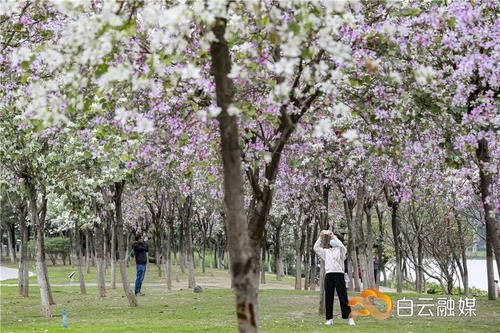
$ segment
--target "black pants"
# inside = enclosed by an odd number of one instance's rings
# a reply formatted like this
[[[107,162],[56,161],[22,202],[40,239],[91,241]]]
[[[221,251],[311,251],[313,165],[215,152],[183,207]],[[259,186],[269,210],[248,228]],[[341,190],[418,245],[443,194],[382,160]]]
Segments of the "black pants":
[[[326,316],[326,320],[333,319],[334,290],[336,290],[339,300],[341,308],[342,318],[347,319],[351,311],[350,307],[348,305],[348,299],[344,276],[344,273],[327,273],[325,276],[325,281],[324,285],[325,289],[325,298]]]

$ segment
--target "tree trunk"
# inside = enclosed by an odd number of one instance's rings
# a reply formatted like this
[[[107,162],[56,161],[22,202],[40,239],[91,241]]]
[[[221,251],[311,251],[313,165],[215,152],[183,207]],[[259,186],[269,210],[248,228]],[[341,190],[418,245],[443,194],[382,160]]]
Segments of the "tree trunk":
[[[262,284],[266,284],[266,279],[265,265],[265,258],[266,254],[265,243],[265,237],[262,242],[263,244],[261,248],[261,271],[260,276],[261,278],[260,283]]]
[[[351,270],[350,270],[353,282],[354,282],[354,290],[358,292],[361,291],[361,285],[359,277],[359,271],[358,260],[356,251],[355,236],[355,223],[353,220],[353,208],[354,204],[352,200],[344,199],[344,211],[346,216],[346,220],[348,228],[349,237],[347,249],[348,251],[348,260],[351,264]]]
[[[35,186],[30,180],[26,180],[27,189],[29,201],[29,208],[30,218],[35,230],[36,245],[35,254],[37,276],[41,300],[41,309],[43,314],[47,317],[52,316],[52,305],[56,303],[53,300],[53,299],[47,274],[46,260],[45,256],[44,239],[45,217],[40,218],[38,215],[37,200],[37,194]],[[46,201],[41,204],[46,206]]]
[[[281,251],[281,222],[280,220],[279,224],[275,226],[275,233],[274,252],[276,280],[281,281],[283,276],[284,275],[283,270]]]
[[[112,289],[116,289],[116,261],[117,257],[116,248],[116,227],[114,222],[112,218],[111,221],[111,243],[110,247],[111,265],[111,287]]]
[[[422,293],[423,291],[423,280],[424,276],[423,267],[423,257],[424,255],[422,238],[418,235],[417,236],[417,257],[416,278],[416,292],[418,293]]]
[[[125,185],[125,181],[123,180],[114,184],[115,190],[114,195],[115,211],[116,233],[118,248],[118,262],[120,269],[122,283],[125,294],[129,303],[129,306],[134,307],[138,306],[137,300],[134,293],[131,290],[129,285],[127,272],[125,260],[126,252],[125,246],[123,226],[122,205],[122,196]]]
[[[221,152],[223,164],[223,178],[225,211],[227,219],[227,235],[230,258],[232,281],[234,287],[236,302],[236,312],[239,332],[258,332],[258,311],[257,286],[255,277],[258,273],[258,262],[252,262],[253,257],[249,246],[248,231],[244,201],[244,183],[242,177],[241,155],[237,120],[235,116],[230,116],[227,111],[232,101],[234,93],[232,81],[228,76],[231,70],[231,62],[228,45],[225,39],[226,19],[216,18],[213,30],[216,40],[212,42],[210,50],[212,61],[212,70],[215,80],[217,105],[222,109],[218,116],[221,141]]]
[[[398,293],[402,293],[402,284],[403,280],[402,275],[402,260],[400,238],[399,225],[400,225],[398,208],[399,210],[399,204],[396,200],[392,200],[391,204],[392,213],[391,218],[391,222],[394,241],[395,259],[395,266],[396,288]]]
[[[489,149],[487,140],[484,138],[478,141],[478,147],[476,150],[476,155],[479,161],[480,181],[480,189],[486,227],[486,237],[488,240],[488,234],[491,248],[495,255],[496,259],[497,270],[500,274],[500,244],[498,226],[496,219],[495,210],[491,202],[492,198],[491,187],[493,183],[492,175],[488,168],[491,161]],[[494,275],[488,275],[489,279],[491,276],[494,280]],[[487,284],[491,284],[489,280]]]
[[[465,236],[464,231],[463,224],[461,220],[456,211],[454,211],[455,220],[457,223],[457,228],[459,244],[459,255],[454,250],[453,252],[455,260],[460,272],[462,282],[464,289],[464,294],[467,298],[469,295],[469,290],[468,275],[467,262],[465,240]]]
[[[5,230],[6,228],[7,234],[7,238],[8,252],[12,263],[16,262],[15,240],[14,233],[14,225],[12,224],[7,224]]]
[[[186,256],[185,235],[185,224],[184,219],[181,218],[181,222],[179,228],[179,266],[182,274],[186,273],[185,272],[186,266]]]
[[[155,244],[155,263],[157,267],[158,271],[158,275],[161,279],[162,275],[162,267],[160,257],[161,259],[162,237],[162,232],[160,224],[160,216],[156,216],[158,217],[153,217],[153,222],[155,226],[154,232],[152,236]]]
[[[492,239],[491,241],[492,236],[490,233],[486,233],[486,262],[487,266],[488,288],[488,299],[491,300],[495,300],[497,296],[496,295],[495,285],[494,278],[494,271],[493,262],[494,260],[492,246]]]
[[[105,272],[105,261],[103,231],[103,221],[94,224],[95,230],[95,252],[97,280],[98,289],[100,297],[106,297]]]
[[[167,286],[167,289],[170,290],[172,289],[172,270],[171,245],[173,236],[174,228],[174,224],[173,217],[169,217],[168,225],[168,229],[166,243],[166,248],[165,250],[166,252],[163,257],[164,257],[164,263],[163,261],[164,267]]]
[[[81,294],[86,294],[86,290],[84,277],[82,265],[83,263],[81,243],[81,235],[80,228],[77,222],[75,222],[75,247],[77,258],[77,264],[79,276],[79,280],[80,290]]]
[[[185,238],[186,244],[186,253],[188,268],[188,288],[194,288],[196,285],[194,269],[194,256],[192,242],[192,228],[191,224],[192,214],[192,197],[185,198],[187,202],[186,204],[187,206],[184,213],[185,215],[185,227],[186,235],[185,233],[186,240]]]
[[[363,289],[368,289],[369,284],[368,279],[369,270],[368,263],[367,246],[364,234],[363,224],[364,216],[364,211],[365,191],[363,186],[360,186],[357,191],[356,205],[355,214],[353,222],[354,228],[354,233],[355,247],[358,258],[359,271],[360,271],[362,279]]]
[[[377,283],[379,287],[381,284],[381,273],[383,273],[384,277],[384,285],[386,282],[385,269],[385,265],[383,255],[383,245],[385,234],[384,236],[385,227],[384,229],[383,218],[383,213],[379,208],[377,204],[376,206],[376,210],[377,216],[379,223],[379,228],[378,247],[377,252],[379,267],[377,277]]]
[[[202,244],[201,257],[201,263],[202,273],[206,273],[205,268],[206,265],[205,264],[206,246],[206,240],[204,239]]]
[[[301,285],[301,264],[302,260],[301,243],[301,239],[302,235],[298,235],[300,230],[298,226],[295,226],[294,231],[295,253],[295,290],[301,290],[302,286]]]
[[[375,280],[374,267],[373,245],[374,243],[373,238],[372,221],[372,217],[371,213],[372,209],[372,204],[368,204],[365,210],[366,220],[366,229],[367,233],[366,242],[366,251],[367,281],[366,279],[367,285],[366,287],[372,289],[377,287]]]
[[[28,252],[28,230],[26,218],[27,216],[26,205],[24,204],[18,207],[18,211],[20,230],[21,241],[20,256],[19,268],[18,277],[18,283],[19,295],[23,297],[29,297],[29,275]]]
[[[322,206],[319,215],[318,221],[320,230],[324,230],[329,229],[328,220],[328,207],[330,186],[327,184],[321,187],[321,192]],[[320,260],[320,272],[319,281],[320,283],[319,287],[320,291],[318,313],[321,315],[325,314],[326,309],[325,306],[325,290],[324,286],[325,268],[325,264],[324,260]],[[324,236],[323,241],[327,243],[321,245],[324,247],[328,247],[329,240]]]
[[[305,225],[305,234],[304,265],[305,276],[304,285],[304,290],[308,290],[309,289],[310,281],[310,256],[306,252],[311,250],[311,239],[310,235],[312,231],[309,218],[306,218],[304,223]]]
[[[316,260],[316,255],[312,247],[310,246],[309,245],[310,253],[310,272],[309,276],[310,281],[309,288],[310,290],[315,291],[316,289],[317,267]],[[313,244],[319,232],[318,229],[318,224],[314,223],[313,233],[310,236],[309,244]]]
[[[86,271],[88,275],[90,272],[90,252],[91,254],[90,247],[90,241],[89,230],[88,227],[85,231],[85,237],[86,255],[85,253],[86,261]]]
[[[217,239],[213,245],[213,263],[212,268],[217,269],[219,269],[218,256],[218,244]]]
[[[104,266],[106,271],[107,269],[109,264],[110,258],[108,257],[108,253],[110,252],[108,248],[109,248],[109,242],[107,232],[107,225],[103,226],[103,248]]]
[[[0,258],[3,258],[4,254],[3,239],[3,231],[5,227],[0,223]]]

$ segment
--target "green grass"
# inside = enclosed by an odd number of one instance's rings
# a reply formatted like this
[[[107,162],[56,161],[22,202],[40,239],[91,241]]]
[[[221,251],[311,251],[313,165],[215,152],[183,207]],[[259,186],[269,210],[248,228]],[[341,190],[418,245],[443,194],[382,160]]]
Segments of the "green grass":
[[[129,308],[120,285],[114,290],[108,288],[108,296],[103,299],[98,298],[96,287],[88,287],[87,295],[80,295],[78,286],[53,286],[53,293],[56,303],[55,316],[47,319],[40,315],[39,295],[36,283],[30,284],[30,298],[24,299],[17,295],[17,287],[1,286],[1,332],[198,332],[236,332],[234,297],[231,289],[223,288],[206,288],[203,293],[196,294],[187,289],[167,291],[154,269],[150,269],[143,288],[146,296],[138,298],[140,307]],[[500,332],[500,301],[488,301],[483,298],[479,299],[476,309],[477,317],[469,318],[456,316],[447,318],[397,317],[395,313],[388,320],[380,321],[370,318],[358,318],[356,327],[350,327],[340,318],[338,303],[335,304],[335,323],[333,328],[323,326],[324,318],[317,314],[318,300],[318,291],[305,291],[266,289],[259,292],[260,322],[261,330],[265,332],[330,332],[335,330],[345,332],[411,332],[415,333],[424,332]],[[68,283],[67,274],[73,270],[71,267],[57,266],[49,266],[49,278],[52,283]],[[201,281],[222,280],[228,277],[227,272],[211,271],[204,276],[199,272],[196,278]],[[277,283],[273,276],[269,276],[267,288],[274,283],[281,287],[291,285],[292,279]],[[63,309],[67,309],[69,316],[69,329],[63,329],[61,315]],[[92,268],[92,274],[86,275],[89,282],[95,282],[95,272]],[[416,300],[423,295],[405,294],[404,296]],[[129,275],[132,283],[134,268],[130,266]],[[181,275],[181,286],[186,281],[185,276]],[[400,295],[390,294],[396,300]]]
[[[486,257],[486,252],[484,249],[483,251],[469,252],[467,252],[467,258],[470,259],[476,259],[480,258],[481,259],[485,259]]]

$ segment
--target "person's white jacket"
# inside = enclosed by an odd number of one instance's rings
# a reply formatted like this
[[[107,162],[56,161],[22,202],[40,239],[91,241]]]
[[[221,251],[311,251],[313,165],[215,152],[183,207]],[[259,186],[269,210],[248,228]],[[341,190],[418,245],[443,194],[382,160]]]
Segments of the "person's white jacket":
[[[344,273],[344,262],[346,258],[346,249],[342,242],[335,237],[330,242],[331,248],[326,249],[321,247],[321,238],[318,238],[313,248],[320,258],[324,260],[325,264],[325,273]]]

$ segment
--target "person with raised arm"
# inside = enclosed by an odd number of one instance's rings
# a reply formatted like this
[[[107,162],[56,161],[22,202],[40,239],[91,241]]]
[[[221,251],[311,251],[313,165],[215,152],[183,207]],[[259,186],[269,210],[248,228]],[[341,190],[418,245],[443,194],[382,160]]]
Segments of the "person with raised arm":
[[[347,291],[344,273],[344,261],[346,257],[347,250],[343,244],[333,232],[328,230],[322,230],[317,241],[315,243],[313,248],[317,255],[325,262],[325,274],[324,278],[326,317],[325,325],[333,325],[333,319],[334,292],[336,289],[341,309],[342,318],[347,320],[348,325],[355,325],[354,319],[352,318],[351,311],[348,301]],[[326,245],[322,245],[322,238],[330,242],[323,242]]]

